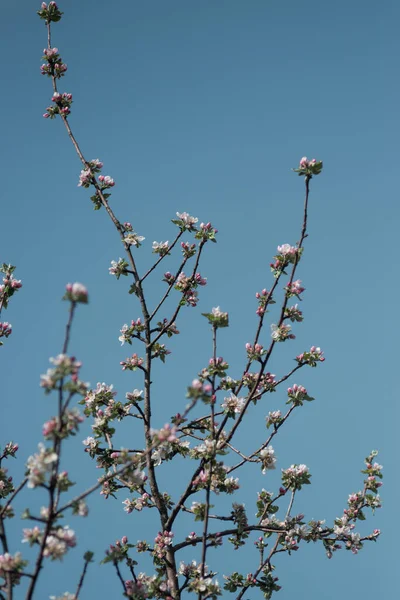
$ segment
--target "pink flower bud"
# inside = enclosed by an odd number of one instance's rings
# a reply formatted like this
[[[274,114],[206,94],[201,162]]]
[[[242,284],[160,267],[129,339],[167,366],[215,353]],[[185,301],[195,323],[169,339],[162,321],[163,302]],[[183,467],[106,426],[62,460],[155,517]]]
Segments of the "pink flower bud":
[[[63,298],[71,301],[75,303],[88,303],[88,293],[86,287],[81,284],[77,282],[73,284],[68,283],[66,287],[66,294]]]

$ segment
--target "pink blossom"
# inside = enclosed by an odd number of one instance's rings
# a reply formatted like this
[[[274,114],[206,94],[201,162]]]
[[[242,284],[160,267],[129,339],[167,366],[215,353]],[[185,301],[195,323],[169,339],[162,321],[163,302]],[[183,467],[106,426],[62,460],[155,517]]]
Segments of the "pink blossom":
[[[58,48],[54,47],[55,48],[49,48],[51,49],[45,48],[43,51],[44,55],[47,59],[51,59],[57,56],[58,54]]]
[[[277,247],[278,253],[284,257],[288,258],[289,257],[294,257],[297,253],[298,249],[287,243]]]
[[[66,287],[66,293],[64,298],[74,303],[83,303],[88,304],[88,292],[85,286],[80,283],[76,282],[72,284],[68,283]]]
[[[200,274],[201,273],[196,273],[194,279],[196,284],[201,286],[205,286],[207,282],[207,279],[202,277]]]
[[[45,481],[46,475],[52,471],[54,462],[58,460],[57,454],[50,448],[45,448],[44,444],[39,444],[39,453],[29,457],[27,462],[28,476],[28,488],[34,488],[43,484]]]
[[[11,336],[12,330],[12,326],[10,323],[6,322],[0,322],[0,338],[3,337],[9,337],[10,334]]]
[[[173,442],[177,441],[176,432],[176,428],[167,423],[162,429],[158,430],[152,430],[151,432],[153,439],[161,443],[166,441],[169,442]]]
[[[289,284],[286,289],[289,294],[298,296],[299,295],[305,290],[305,288],[301,286],[301,280],[297,280]]]
[[[253,347],[250,343],[246,343],[245,347],[247,352],[248,358],[251,360],[256,360],[260,358],[265,352],[262,345],[257,343]]]
[[[23,560],[20,551],[12,555],[7,552],[0,555],[0,575],[3,579],[7,580],[7,574],[11,572],[13,573],[13,578],[14,576],[19,583],[18,573],[27,565],[27,561]]]
[[[174,534],[168,531],[159,532],[154,542],[154,548],[153,552],[158,558],[162,558],[166,556],[168,546],[172,545]]]
[[[126,361],[121,361],[120,363],[122,367],[122,370],[134,370],[139,367],[143,364],[143,358],[140,358],[135,352],[132,356],[127,358]]]
[[[160,255],[160,256],[164,256],[168,254],[169,252],[169,242],[168,240],[165,242],[158,242],[154,241],[152,245],[153,252]]]
[[[109,176],[106,176],[100,175],[98,179],[102,184],[102,189],[113,187],[115,184],[114,180]]]
[[[181,213],[177,212],[176,214],[178,218],[177,220],[172,221],[181,227],[181,229],[191,231],[196,230],[195,225],[198,221],[198,218],[190,215],[186,212]]]
[[[93,178],[93,177],[92,173],[90,169],[84,169],[86,170],[81,170],[81,174],[80,172],[78,187],[82,187],[87,188],[91,185]]]
[[[133,231],[128,233],[124,236],[123,242],[128,246],[134,246],[139,247],[141,246],[141,242],[145,240],[145,237],[139,235]]]
[[[272,446],[268,445],[266,448],[262,449],[259,455],[262,466],[262,471],[264,475],[267,470],[271,470],[275,469],[275,465],[277,460],[275,456],[275,452]]]
[[[276,324],[272,324],[271,327],[272,332],[271,335],[272,339],[276,342],[283,342],[289,339],[295,339],[295,335],[291,333],[291,326],[287,324],[282,324],[278,327]]]

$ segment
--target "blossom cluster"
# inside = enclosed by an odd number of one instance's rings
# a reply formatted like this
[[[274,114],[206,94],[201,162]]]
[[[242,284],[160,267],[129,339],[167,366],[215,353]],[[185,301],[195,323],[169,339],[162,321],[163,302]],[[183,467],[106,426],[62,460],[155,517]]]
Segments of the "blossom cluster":
[[[175,290],[182,292],[182,297],[181,304],[190,306],[194,307],[197,306],[198,300],[198,293],[196,288],[199,286],[205,286],[207,283],[207,279],[202,277],[200,273],[197,273],[193,276],[186,276],[182,270],[179,274],[175,281]],[[165,279],[167,278],[167,274],[164,275]]]
[[[288,391],[288,397],[287,404],[291,403],[295,406],[302,406],[305,401],[311,401],[315,399],[308,395],[306,388],[300,385],[295,384],[288,388],[287,393]]]
[[[261,450],[259,454],[263,474],[265,474],[267,470],[271,470],[275,469],[276,462],[277,460],[275,456],[275,452],[272,446],[269,445]]]
[[[285,308],[284,314],[284,318],[289,320],[293,322],[299,322],[303,321],[303,315],[302,311],[298,308],[298,304],[295,304],[295,305],[288,307]]]
[[[153,253],[157,254],[161,257],[165,256],[169,254],[169,243],[168,241],[164,242],[158,242],[154,241],[152,245]]]
[[[163,532],[159,532],[154,541],[154,547],[153,552],[156,557],[160,559],[166,556],[168,546],[172,545],[174,534],[168,530]]]
[[[103,167],[103,163],[97,158],[90,161],[85,161],[85,167],[80,173],[79,178],[78,187],[89,188],[93,185],[96,189],[95,194],[90,197],[94,205],[94,210],[99,210],[104,202],[110,197],[110,193],[106,193],[107,190],[115,186],[115,182],[113,178],[107,175],[99,175],[97,181],[95,176],[99,173]]]
[[[223,398],[225,399],[221,406],[227,416],[231,417],[235,417],[235,415],[240,413],[243,408],[245,403],[245,399],[241,397],[238,397],[232,393],[231,396]]]
[[[323,161],[318,161],[314,158],[310,160],[305,156],[300,159],[298,168],[293,169],[293,171],[298,173],[299,176],[306,176],[311,180],[312,176],[320,174],[322,171],[323,165]]]
[[[143,358],[139,357],[135,352],[131,357],[128,357],[125,361],[121,361],[120,363],[122,367],[122,370],[127,370],[134,371],[138,368],[141,368],[144,361]]]
[[[311,475],[307,466],[303,464],[298,465],[293,465],[286,469],[282,469],[282,481],[284,486],[294,491],[299,490],[306,484],[310,484]]]
[[[9,300],[13,295],[17,291],[23,286],[21,280],[16,280],[13,274],[16,268],[16,267],[10,264],[3,263],[0,267],[0,272],[4,274],[3,282],[0,286],[0,312],[2,308],[7,308]]]
[[[193,487],[197,490],[203,489],[210,485],[210,490],[217,494],[221,492],[223,493],[232,494],[240,487],[238,478],[230,477],[227,476],[228,467],[223,462],[214,462],[211,469],[211,478],[210,475],[210,466],[208,465],[200,471],[198,475],[193,481]]]
[[[129,549],[134,546],[128,542],[128,538],[124,535],[120,540],[116,540],[115,544],[110,544],[109,549],[106,550],[106,558],[101,562],[105,563],[110,562],[116,563],[124,561],[127,558]]]
[[[7,338],[11,335],[12,331],[12,325],[8,322],[5,321],[3,322],[0,321],[0,338],[4,337]],[[0,340],[0,345],[2,345],[2,343]]]
[[[155,466],[159,466],[163,461],[172,459],[177,453],[185,457],[189,452],[190,441],[186,440],[177,439],[177,429],[175,425],[172,426],[168,423],[158,430],[152,428],[150,432],[154,449],[151,456],[153,462]]]
[[[126,597],[135,600],[140,600],[146,598],[171,598],[170,593],[170,587],[167,581],[163,580],[161,576],[157,576],[155,575],[149,576],[144,573],[139,573],[134,580],[127,580],[124,584]],[[136,545],[137,551],[139,543]]]
[[[64,76],[64,75],[67,70],[67,66],[62,60],[57,48],[45,48],[43,51],[43,56],[42,58],[45,62],[45,64],[41,65],[41,74],[58,79]]]
[[[291,333],[291,326],[287,324],[283,323],[279,326],[273,323],[271,326],[271,336],[274,342],[283,342],[289,339],[295,339],[295,335]]]
[[[88,292],[85,286],[80,283],[76,282],[72,284],[69,282],[66,286],[66,292],[63,299],[71,301],[73,303],[79,303],[88,304]]]
[[[145,507],[152,506],[151,500],[149,494],[145,492],[140,496],[136,498],[131,499],[127,498],[122,503],[124,506],[124,510],[128,515],[135,510],[140,511]]]
[[[208,321],[215,329],[220,328],[228,327],[229,323],[229,316],[227,312],[222,312],[219,306],[212,308],[211,313],[202,313],[202,315],[206,317]]]
[[[193,592],[201,597],[213,599],[221,595],[221,588],[217,580],[215,580],[211,577],[199,577],[191,579],[191,580],[188,586],[188,591]]]
[[[7,552],[0,555],[0,577],[6,580],[10,577],[13,584],[19,584],[20,582],[21,574],[24,568],[28,563],[27,561],[22,559],[22,556],[20,552],[17,552],[13,555]]]
[[[173,219],[172,222],[180,228],[182,232],[185,231],[194,232],[192,231],[197,231],[196,223],[198,222],[198,218],[192,216],[185,212],[182,213],[176,212],[177,219]]]
[[[258,301],[258,307],[256,311],[256,314],[260,316],[264,315],[266,312],[267,306],[270,305],[275,304],[275,300],[273,299],[271,294],[268,290],[264,288],[261,292],[256,292],[256,297]]]
[[[104,165],[98,158],[97,159],[93,159],[86,164],[86,169],[82,170],[80,174],[79,179],[78,187],[89,188],[92,183],[93,183],[94,179],[94,175],[100,172]]]
[[[127,270],[128,264],[125,259],[119,257],[118,261],[111,260],[111,266],[109,269],[109,274],[112,275],[116,276],[118,280],[121,275],[125,276],[129,276]]]
[[[45,1],[41,3],[41,9],[37,13],[41,19],[45,20],[48,23],[53,22],[57,22],[60,20],[63,13],[60,11],[55,1],[51,1],[48,5]]]
[[[11,493],[14,491],[13,478],[10,476],[8,476],[8,470],[4,468],[0,468],[0,498],[5,498]]]
[[[121,334],[119,338],[118,338],[122,346],[125,343],[132,344],[132,338],[140,338],[140,334],[145,330],[145,326],[139,317],[136,321],[132,319],[130,326],[124,324],[120,331]]]
[[[225,373],[229,367],[228,363],[221,357],[211,358],[210,357],[208,366],[201,371],[200,376],[203,380],[204,379],[214,376],[223,377]]]
[[[63,439],[70,435],[74,435],[79,428],[79,424],[84,421],[77,408],[73,407],[64,411],[61,419],[57,416],[45,422],[42,429],[43,437],[48,440]]]
[[[72,102],[73,102],[71,93],[64,93],[54,92],[52,97],[52,101],[54,104],[46,108],[46,113],[43,114],[43,117],[53,119],[54,119],[58,113],[62,116],[66,117],[70,114]]]
[[[58,460],[58,456],[52,448],[46,448],[41,442],[39,445],[39,452],[29,457],[27,462],[28,488],[34,488],[43,485],[46,481],[46,476],[52,472],[54,465]]]
[[[243,589],[254,587],[258,587],[263,594],[264,598],[271,598],[274,591],[278,591],[282,588],[275,582],[279,581],[278,577],[273,577],[266,566],[263,570],[263,574],[259,581],[250,573],[245,577],[242,573],[235,572],[228,576],[224,576],[225,581],[224,589],[232,593],[236,592],[239,589]]]
[[[282,245],[277,247],[278,254],[274,256],[274,261],[270,265],[273,274],[276,278],[282,274],[285,274],[285,268],[290,264],[297,264],[301,257],[302,252],[302,248],[295,247],[286,243]]]
[[[199,229],[195,234],[195,238],[204,241],[209,241],[216,242],[216,235],[218,232],[218,230],[214,228],[210,222],[206,223],[201,223]]]
[[[249,344],[251,343],[246,343],[245,347],[249,360],[253,361],[255,360],[260,361],[261,357],[266,354],[266,351],[261,344],[257,343],[254,345]]]
[[[187,397],[191,399],[197,400],[201,400],[207,403],[211,402],[212,386],[210,383],[200,381],[199,379],[194,379],[191,384],[188,388],[187,393]]]
[[[196,246],[194,243],[190,244],[189,242],[181,242],[181,247],[184,258],[188,259],[195,255],[196,253]]]
[[[270,411],[267,416],[266,421],[266,425],[267,429],[273,425],[275,426],[281,423],[282,419],[282,415],[280,410],[276,410],[278,411]]]
[[[18,444],[11,441],[5,445],[5,446],[1,454],[0,459],[1,460],[10,456],[14,458],[19,448]]]
[[[82,364],[81,362],[77,361],[75,357],[70,357],[65,354],[60,354],[54,358],[50,358],[50,362],[54,365],[54,368],[49,368],[46,374],[41,376],[41,381],[40,385],[44,388],[46,393],[57,388],[57,385],[63,383],[65,378],[71,376],[72,383],[74,383],[78,392],[85,394],[86,392],[86,384],[78,380],[79,371]]]
[[[123,243],[127,246],[126,247],[134,246],[138,248],[142,245],[141,244],[145,239],[145,237],[138,234],[134,231],[133,230],[127,233],[126,233],[123,239]]]
[[[77,542],[75,532],[67,526],[62,527],[58,527],[51,530],[49,535],[47,535],[44,548],[43,555],[53,560],[61,560],[67,552],[69,548],[75,547]],[[24,529],[22,542],[26,542],[31,546],[35,544],[41,544],[43,539],[43,531],[37,526],[31,529]]]
[[[297,356],[296,359],[299,364],[307,364],[315,368],[318,362],[325,362],[325,357],[323,356],[323,352],[320,347],[312,346],[309,351],[306,351]]]
[[[274,391],[276,385],[275,374],[268,372],[261,375],[260,373],[246,372],[243,376],[242,381],[245,386],[250,390],[260,393],[263,391],[267,392]]]
[[[295,296],[299,298],[300,294],[305,291],[305,289],[301,284],[301,280],[297,280],[289,283],[286,287],[286,293],[288,298]]]

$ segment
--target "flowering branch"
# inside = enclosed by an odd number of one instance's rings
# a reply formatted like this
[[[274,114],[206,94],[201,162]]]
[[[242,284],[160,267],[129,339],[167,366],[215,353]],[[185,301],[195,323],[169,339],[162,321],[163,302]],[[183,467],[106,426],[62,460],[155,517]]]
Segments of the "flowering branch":
[[[52,360],[52,366],[40,380],[45,393],[57,393],[58,413],[44,424],[42,434],[47,444],[39,444],[39,451],[28,459],[26,476],[16,489],[1,462],[15,455],[19,446],[10,441],[0,455],[0,498],[6,501],[0,508],[0,541],[4,550],[0,558],[0,597],[13,600],[13,590],[24,576],[28,583],[26,600],[33,600],[39,576],[47,559],[59,559],[77,543],[74,532],[59,522],[67,508],[84,517],[89,512],[84,500],[97,490],[104,498],[115,497],[124,489],[129,496],[121,502],[127,515],[151,508],[158,519],[152,545],[143,540],[131,545],[126,535],[110,546],[103,561],[113,566],[125,597],[181,600],[183,592],[195,594],[199,600],[216,599],[223,591],[207,565],[208,549],[229,542],[236,550],[246,545],[252,533],[260,535],[255,542],[258,557],[255,572],[245,575],[239,571],[225,576],[224,590],[242,598],[249,588],[258,588],[267,599],[279,590],[272,560],[277,553],[292,554],[305,542],[320,542],[329,558],[342,546],[356,554],[366,541],[377,541],[379,529],[364,537],[354,530],[357,521],[364,519],[364,510],[380,508],[379,491],[382,467],[375,461],[376,451],[367,456],[363,490],[350,494],[344,513],[329,527],[322,521],[305,521],[304,515],[292,515],[295,499],[305,485],[311,485],[311,473],[305,464],[293,464],[281,471],[282,486],[275,493],[262,489],[256,498],[256,521],[250,522],[244,504],[236,502],[213,511],[212,495],[237,493],[240,481],[230,474],[242,467],[258,464],[263,474],[275,468],[278,460],[271,442],[295,410],[314,400],[303,385],[291,382],[286,395],[287,411],[270,410],[266,417],[267,439],[249,450],[231,442],[249,411],[250,404],[259,405],[266,394],[280,391],[280,386],[306,365],[314,367],[325,360],[321,348],[314,346],[296,356],[296,365],[279,378],[266,370],[276,345],[295,339],[291,325],[303,322],[303,313],[291,299],[301,301],[305,288],[297,274],[306,237],[311,179],[322,172],[322,162],[303,157],[294,171],[305,180],[305,196],[300,237],[295,246],[281,244],[271,264],[274,281],[270,289],[257,292],[257,324],[252,345],[247,343],[243,374],[234,380],[228,362],[217,355],[217,330],[229,327],[229,314],[216,307],[204,314],[212,330],[212,356],[187,389],[188,405],[160,429],[152,429],[155,420],[152,381],[154,360],[168,361],[170,352],[161,339],[180,334],[175,323],[184,307],[197,307],[199,290],[208,280],[198,272],[205,244],[216,241],[217,230],[208,222],[203,223],[187,213],[177,213],[172,222],[179,229],[171,244],[167,241],[153,242],[154,264],[141,276],[131,248],[140,249],[144,240],[128,221],[120,222],[109,203],[115,182],[111,176],[101,174],[103,165],[99,159],[86,160],[70,127],[73,94],[58,92],[58,84],[68,70],[57,48],[51,46],[51,26],[63,17],[56,2],[43,3],[38,13],[48,31],[41,72],[52,79],[52,105],[46,108],[45,119],[61,119],[83,167],[77,186],[94,191],[91,197],[95,211],[104,207],[123,244],[126,257],[112,262],[109,271],[117,280],[122,276],[133,277],[129,292],[137,297],[142,314],[121,327],[119,341],[130,345],[139,343],[141,349],[119,363],[123,371],[136,371],[144,388],[127,392],[124,400],[117,400],[113,386],[101,382],[93,389],[79,379],[80,362],[67,355],[77,304],[88,303],[87,289],[79,283],[68,284],[64,298],[70,303],[62,353]],[[83,418],[72,402],[78,395],[86,418],[92,419],[92,434],[83,441],[85,452],[104,471],[94,484],[67,502],[62,495],[73,485],[66,471],[61,471],[63,441],[76,433]],[[13,515],[11,502],[25,487],[46,489],[48,503],[36,516],[25,510],[23,517],[36,522],[34,527],[24,530],[24,541],[39,548],[32,572],[26,572],[27,563],[18,552],[11,556],[4,521]],[[196,462],[179,498],[160,488],[159,468],[179,456]],[[177,272],[163,274],[168,289],[151,305],[147,296],[147,279],[167,257],[177,252],[179,240],[182,254]],[[118,450],[114,436],[118,422],[130,417],[143,427],[144,447],[136,443]],[[20,284],[13,277],[14,266],[3,265],[3,284],[0,288],[0,313]],[[269,343],[262,345],[268,312],[282,286],[283,297],[276,322],[272,324]],[[196,522],[202,522],[202,532],[179,537],[179,514],[191,514]],[[131,556],[132,550],[150,555],[155,572],[152,576],[135,570],[136,562]],[[64,593],[64,598],[78,600],[93,553],[84,554],[84,563],[75,594]],[[201,561],[177,564],[177,553],[191,546],[198,552]],[[178,292],[169,318],[153,321],[173,292]],[[209,531],[214,521],[229,522],[229,528],[215,532]],[[0,323],[0,337],[9,337],[12,327]],[[193,234],[194,241],[182,241],[183,233]],[[189,275],[182,271],[194,256]],[[191,507],[186,502],[193,496]]]

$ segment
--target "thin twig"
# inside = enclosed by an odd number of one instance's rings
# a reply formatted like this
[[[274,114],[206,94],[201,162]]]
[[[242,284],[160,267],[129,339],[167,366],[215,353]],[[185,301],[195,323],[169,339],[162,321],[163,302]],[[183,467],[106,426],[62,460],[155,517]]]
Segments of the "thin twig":
[[[82,573],[79,580],[75,594],[75,600],[79,600],[79,595],[83,585],[89,563],[91,562],[91,558],[90,560],[85,560],[85,561]]]

